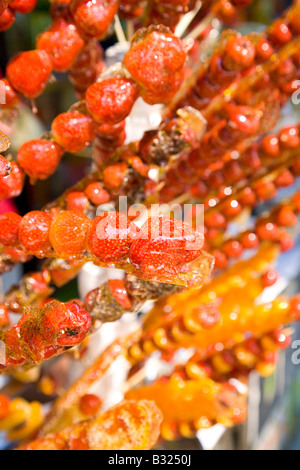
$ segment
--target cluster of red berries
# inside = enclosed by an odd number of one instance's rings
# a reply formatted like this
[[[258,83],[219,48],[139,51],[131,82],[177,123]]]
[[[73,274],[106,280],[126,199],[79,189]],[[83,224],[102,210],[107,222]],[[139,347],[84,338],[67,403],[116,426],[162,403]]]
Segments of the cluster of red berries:
[[[78,111],[72,111],[58,115],[52,125],[51,133],[53,141],[42,139],[35,139],[22,145],[18,152],[17,159],[21,168],[32,180],[48,178],[56,169],[64,151],[75,153],[79,152],[88,146],[98,133],[102,138],[106,131],[109,139],[114,140],[114,134],[117,128],[120,137],[117,141],[117,145],[125,137],[123,132],[119,133],[118,125],[128,116],[139,94],[147,101],[153,103],[165,102],[171,99],[180,86],[183,79],[183,72],[186,56],[186,52],[182,42],[167,29],[163,27],[152,27],[137,32],[132,41],[132,45],[124,59],[124,65],[131,75],[131,80],[123,76],[106,78],[88,87],[85,97],[85,103],[88,114],[84,114]],[[69,67],[78,54],[79,50],[83,47],[83,42],[73,26],[61,19],[37,40],[41,49],[25,52],[12,59],[7,68],[7,74],[12,87],[27,96],[32,98],[38,95],[45,87],[53,67],[63,70]],[[62,47],[63,55],[58,54],[56,47],[57,41],[56,32],[63,33],[68,47]],[[24,73],[24,70],[34,77],[29,80]],[[53,34],[54,38],[53,58],[51,51]],[[150,70],[149,76],[141,71]],[[72,36],[72,40],[69,39],[69,32]],[[114,142],[111,148],[116,148]],[[21,186],[14,184],[17,189]],[[59,44],[64,44],[60,39]]]
[[[66,210],[53,217],[44,211],[33,211],[22,217],[15,213],[6,213],[1,215],[1,228],[0,241],[4,246],[20,248],[26,253],[33,254],[37,256],[59,256],[65,258],[83,258],[86,252],[90,254],[96,263],[125,265],[129,263],[143,276],[150,279],[168,278],[174,279],[184,265],[196,259],[201,253],[204,241],[202,234],[195,231],[186,223],[163,217],[150,217],[139,230],[125,215],[118,213],[105,213],[92,221],[82,213],[74,210]]]
[[[89,313],[80,306],[78,302],[71,301],[64,304],[57,301],[52,301],[42,309],[32,309],[25,315],[10,329],[1,332],[1,339],[5,345],[5,363],[0,365],[0,370],[13,366],[19,366],[29,362],[30,363],[38,364],[44,360],[58,355],[64,352],[66,349],[80,344],[89,332],[91,327],[91,317]]]
[[[215,261],[216,268],[227,268],[230,259],[235,259],[240,257],[245,249],[256,249],[260,243],[267,242],[278,243],[280,247],[281,251],[286,251],[292,248],[294,244],[293,238],[284,230],[296,225],[298,221],[298,215],[300,211],[299,201],[300,197],[299,193],[295,193],[289,202],[285,203],[281,203],[274,207],[269,216],[263,216],[257,219],[254,230],[247,230],[239,234],[238,237],[229,239],[224,242],[221,247],[212,251]],[[269,281],[266,277],[265,281],[268,285]],[[269,277],[276,279],[271,274]]]

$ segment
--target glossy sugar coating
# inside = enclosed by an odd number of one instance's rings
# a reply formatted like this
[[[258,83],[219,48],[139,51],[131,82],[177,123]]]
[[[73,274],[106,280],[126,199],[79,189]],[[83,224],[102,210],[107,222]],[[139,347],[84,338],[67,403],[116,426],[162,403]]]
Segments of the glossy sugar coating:
[[[7,67],[7,76],[14,89],[18,91],[28,98],[34,98],[41,94],[48,82],[53,69],[51,58],[45,50],[33,50],[31,51],[21,52],[11,59]]]
[[[130,245],[132,242],[132,238],[134,227],[135,227],[125,215],[119,213],[107,212],[102,215],[94,219],[87,234],[86,245],[87,250],[94,257],[100,261],[107,262],[113,262],[119,260],[125,259],[128,254]]]
[[[91,222],[85,215],[77,211],[68,210],[62,212],[55,217],[51,225],[50,232],[50,242],[55,251],[61,255],[70,256],[83,255],[84,251],[86,234]]]
[[[24,364],[28,362],[38,364],[44,360],[62,353],[65,347],[73,346],[82,342],[89,331],[91,326],[91,318],[89,313],[74,301],[63,304],[57,301],[52,301],[43,309],[37,309],[33,308],[29,309],[15,325],[10,329],[1,333],[1,340],[5,343],[6,351],[5,363],[1,364],[2,368]]]
[[[233,407],[238,405],[237,392],[232,390],[230,396],[226,396],[231,406],[225,406],[221,404],[225,396],[226,387],[220,383],[214,381],[207,378],[203,378],[198,380],[183,380],[179,374],[174,373],[171,377],[163,377],[152,384],[148,385],[142,386],[134,390],[130,390],[126,395],[126,399],[145,399],[154,401],[162,413],[164,422],[175,422],[173,423],[188,422],[193,423],[202,417],[207,419],[211,424],[218,422],[222,416],[230,421],[234,419]],[[196,432],[196,426],[193,431]]]
[[[12,198],[19,196],[22,191],[24,183],[24,172],[20,166],[15,162],[11,162],[11,171],[9,175],[5,177],[0,179],[0,199]]]
[[[18,243],[18,236],[20,223],[22,219],[21,216],[16,213],[12,212],[8,212],[0,215],[0,244],[11,246]]]
[[[74,24],[67,23],[64,19],[58,19],[52,23],[52,25],[44,32],[39,35],[37,39],[37,49],[44,50],[50,55],[54,71],[63,72],[71,68],[83,47],[84,47],[84,41],[79,34]]]
[[[12,87],[8,80],[5,78],[1,78],[1,80],[5,85],[5,93],[6,103],[0,105],[0,108],[12,108],[19,103],[19,99],[18,95]]]
[[[153,273],[162,272],[166,274],[174,275],[182,265],[191,261],[198,257],[202,251],[204,240],[203,234],[194,231],[191,226],[182,222],[177,220],[153,216],[142,227],[135,240],[130,247],[129,258],[132,263],[150,276],[153,270]]]
[[[23,144],[19,149],[17,156],[17,161],[28,176],[34,180],[37,179],[46,179],[53,174],[57,167],[63,154],[62,148],[54,142],[43,139],[34,139]]]
[[[76,112],[68,112],[60,114],[53,121],[51,130],[53,139],[62,147],[67,151],[71,153],[76,153],[85,149],[91,143],[96,132],[96,127],[91,117],[75,111]]]
[[[119,77],[112,77],[96,82],[88,88],[85,97],[86,105],[88,110],[98,124],[103,124],[116,125],[125,119],[129,114],[138,96],[138,86],[131,80]]]
[[[19,241],[21,245],[27,252],[34,253],[38,255],[51,248],[49,238],[50,227],[52,220],[50,216],[46,213],[42,211],[33,211],[28,213],[23,217],[20,225],[19,234]]]
[[[153,401],[142,400],[138,401],[125,401],[102,413],[93,420],[85,421],[74,425],[69,428],[57,433],[47,435],[43,438],[34,440],[20,449],[24,450],[130,450],[149,450],[154,446],[159,436],[159,432],[161,421],[161,413]]]
[[[181,85],[183,78],[183,71],[186,58],[186,52],[182,43],[168,28],[161,26],[150,26],[152,27],[140,29],[132,38],[131,47],[124,57],[124,65],[141,88],[141,95],[148,104],[163,103],[169,102]]]
[[[103,39],[107,32],[118,10],[119,3],[118,0],[96,0],[92,1],[84,0],[71,0],[70,8],[75,24],[84,35],[93,37],[99,39]]]

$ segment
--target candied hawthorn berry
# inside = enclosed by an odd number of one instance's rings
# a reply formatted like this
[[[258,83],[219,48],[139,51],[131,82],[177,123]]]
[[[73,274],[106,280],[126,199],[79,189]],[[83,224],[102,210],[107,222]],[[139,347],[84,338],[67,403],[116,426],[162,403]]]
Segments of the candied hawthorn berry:
[[[79,408],[81,412],[85,415],[89,417],[95,416],[102,404],[102,400],[96,395],[92,394],[84,394],[80,399],[79,404]]]
[[[95,135],[96,129],[94,122],[90,117],[76,111],[74,112],[68,112],[59,114],[54,120],[52,124],[52,135],[54,140],[67,151],[71,153],[77,153],[89,146]]]
[[[19,100],[18,94],[17,94],[11,86],[9,82],[6,78],[1,78],[0,83],[2,83],[2,86],[4,86],[5,99],[5,103],[0,105],[1,107],[8,108],[12,108],[18,104]]]
[[[298,148],[300,145],[300,141],[299,130],[297,127],[293,126],[289,126],[284,128],[280,131],[279,138],[279,142],[281,147],[285,149],[289,149]]]
[[[280,44],[285,44],[291,41],[292,39],[292,34],[287,24],[280,19],[278,19],[278,20],[274,22],[272,26],[271,31],[269,31],[269,39],[277,45]]]
[[[41,50],[45,50],[49,55],[52,61],[54,71],[63,72],[71,68],[80,52],[84,46],[84,42],[77,30],[75,25],[68,23],[62,19],[57,19],[50,27],[50,28],[38,36],[37,41],[37,48]]]
[[[120,163],[108,166],[104,171],[104,185],[109,189],[114,190],[118,189],[121,186],[128,168],[127,169],[127,165],[125,162],[121,163]]]
[[[262,61],[266,61],[267,60],[273,55],[274,51],[274,50],[269,42],[269,41],[264,38],[263,38],[257,43],[256,48],[256,58],[257,58]]]
[[[3,157],[0,153],[0,179],[9,175],[10,171],[10,165],[8,161],[7,161],[5,157]]]
[[[58,214],[53,221],[50,228],[50,243],[56,252],[62,255],[71,256],[82,255],[84,251],[86,234],[91,222],[85,215],[79,212],[70,210],[66,210]]]
[[[23,144],[18,151],[17,158],[18,162],[25,172],[31,179],[46,179],[53,174],[57,167],[63,154],[62,148],[54,142],[42,139],[34,139]]]
[[[291,250],[294,247],[295,243],[293,239],[288,233],[284,232],[281,232],[279,238],[279,243],[281,251],[284,252]]]
[[[280,173],[278,175],[275,179],[274,182],[277,188],[278,187],[286,187],[291,185],[294,183],[295,179],[291,172],[290,171],[286,169],[287,170],[284,170]]]
[[[261,119],[261,112],[255,109],[248,106],[244,106],[228,105],[227,109],[229,121],[230,131],[236,133],[246,135],[250,135],[255,134],[259,130]]]
[[[259,240],[255,232],[248,232],[244,234],[241,239],[241,242],[244,248],[249,249],[251,249],[257,247],[259,243]]]
[[[31,51],[21,52],[11,59],[7,67],[7,76],[13,88],[21,93],[28,98],[35,98],[43,91],[47,84],[52,72],[52,62],[47,52],[43,50],[33,50]]]
[[[73,210],[83,212],[85,212],[89,204],[89,201],[86,195],[81,191],[72,191],[67,194],[66,199],[67,203],[67,207],[69,210]]]
[[[32,11],[35,7],[37,3],[37,0],[9,0],[9,7],[18,12],[19,13],[27,14],[28,13]]]
[[[230,37],[226,45],[223,60],[223,66],[229,70],[239,70],[249,68],[254,63],[255,53],[255,47],[250,40],[246,38],[241,35],[237,35],[236,37]]]
[[[299,319],[300,317],[300,294],[298,294],[290,300],[290,307],[292,315],[296,317],[296,319]]]
[[[174,35],[169,28],[162,26],[152,26],[148,28],[142,28],[132,38],[130,50],[125,54],[124,61],[124,65],[141,88],[141,94],[145,101],[151,104],[168,102],[180,87],[183,79],[186,52],[181,40]]]
[[[178,268],[182,267],[182,265],[195,259],[200,255],[204,242],[204,237],[202,233],[194,231],[189,224],[176,220],[165,217],[154,216],[148,219],[141,228],[130,248],[129,255],[130,260],[137,268],[141,268],[145,275],[156,276],[160,274],[173,276],[178,272]]]
[[[279,230],[277,225],[267,221],[268,222],[262,222],[258,224],[257,229],[257,235],[263,240],[267,240],[274,241],[278,239],[279,235]]]
[[[96,82],[88,88],[85,97],[87,109],[96,121],[101,124],[107,124],[114,125],[119,123],[125,119],[129,115],[138,95],[138,86],[131,80],[119,77],[112,77],[110,78],[104,79],[99,82]]]
[[[49,238],[50,227],[52,220],[50,216],[46,213],[42,211],[33,211],[26,214],[23,218],[20,225],[19,236],[19,240],[22,247],[27,251],[32,253],[43,252],[43,251],[51,248]]]
[[[76,26],[86,35],[101,39],[105,36],[118,10],[119,4],[119,0],[93,0],[92,2],[88,0],[72,0],[70,7]]]
[[[8,176],[4,177],[0,179],[0,199],[13,198],[19,196],[22,191],[24,182],[24,173],[22,169],[15,161],[10,163],[11,167],[11,171]]]
[[[103,262],[113,262],[122,259],[128,254],[130,245],[132,242],[132,236],[134,228],[127,217],[123,214],[112,212],[106,212],[103,214],[95,218],[92,222],[87,235],[86,246],[87,251],[93,255],[94,257]]]
[[[128,296],[128,294],[123,280],[119,279],[108,280],[108,287],[112,295],[115,299],[121,306],[122,308],[126,310],[130,310],[132,307],[132,302]]]
[[[97,182],[91,182],[85,189],[85,193],[88,198],[91,202],[93,204],[97,206],[107,203],[110,199],[110,196],[108,192],[102,187],[101,183]]]
[[[9,316],[9,311],[8,307],[4,304],[0,304],[0,329],[4,327],[9,325],[10,321]],[[0,410],[0,414],[1,416],[1,412]],[[1,404],[0,407],[1,409]]]
[[[58,304],[48,304],[48,307],[46,306],[44,315],[42,319],[42,335],[50,344],[54,344],[65,347],[80,344],[84,339],[88,333],[91,327],[91,315],[75,301],[70,301],[70,302]]]
[[[225,226],[226,222],[226,220],[223,214],[219,212],[217,212],[215,213],[205,217],[205,226],[207,226],[209,228],[220,228]]]
[[[262,282],[264,287],[268,287],[272,286],[276,283],[279,278],[279,276],[278,272],[272,269],[270,269],[263,274],[262,278]]]
[[[15,21],[15,13],[9,8],[7,8],[0,16],[0,32],[6,31],[7,30],[12,26]]]
[[[239,241],[235,240],[229,240],[224,243],[223,248],[224,253],[230,258],[235,258],[240,257],[243,251],[243,247],[241,243]]]
[[[8,212],[0,215],[0,243],[6,246],[13,246],[18,244],[19,238],[18,240],[20,221],[21,223],[22,217],[14,212]]]
[[[275,197],[277,193],[277,189],[275,185],[272,181],[265,181],[258,183],[255,189],[256,194],[260,199],[265,200],[271,199]]]
[[[282,206],[284,207],[280,208],[276,216],[276,221],[279,226],[287,226],[285,227],[297,225],[298,219],[292,208],[287,206]]]

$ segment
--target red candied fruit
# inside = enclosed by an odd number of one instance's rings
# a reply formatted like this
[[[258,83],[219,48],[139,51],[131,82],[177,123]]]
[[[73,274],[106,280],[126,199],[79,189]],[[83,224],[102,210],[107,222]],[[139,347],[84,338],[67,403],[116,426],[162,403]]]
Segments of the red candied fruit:
[[[0,199],[13,198],[19,196],[22,191],[24,183],[24,173],[21,167],[14,161],[10,163],[11,167],[11,171],[9,175],[0,179]]]
[[[52,220],[50,216],[46,213],[42,211],[33,211],[26,214],[23,218],[20,225],[19,235],[19,239],[20,243],[25,250],[32,253],[42,252],[43,251],[51,248],[49,238],[50,227]]]
[[[25,172],[31,179],[46,179],[53,174],[57,167],[63,154],[62,148],[54,142],[42,139],[34,139],[23,144],[18,151],[17,158],[18,162]]]
[[[9,8],[7,8],[0,16],[0,32],[6,31],[7,30],[12,26],[15,21],[15,13]]]
[[[8,212],[0,215],[0,243],[6,246],[13,246],[18,244],[19,238],[18,239],[19,232],[19,228],[22,217],[14,212]]]
[[[194,260],[199,256],[202,250],[204,242],[204,237],[202,233],[194,231],[189,224],[176,220],[165,217],[154,216],[150,218],[144,223],[130,248],[129,255],[131,263],[142,270],[143,274],[150,277],[160,275],[175,275],[184,264]]]
[[[52,71],[52,62],[50,57],[46,51],[42,50],[33,50],[31,51],[21,52],[11,59],[7,67],[7,76],[13,88],[21,93],[28,98],[34,98],[41,94],[48,82]]]
[[[37,3],[37,0],[9,0],[9,4],[10,8],[11,8],[19,13],[26,14],[32,11],[35,7]]]
[[[59,114],[54,120],[52,124],[52,135],[54,140],[67,151],[71,153],[77,153],[89,146],[96,133],[96,128],[92,118],[76,111],[74,112],[68,112]]]
[[[229,240],[225,242],[223,246],[224,253],[230,258],[235,258],[240,257],[243,251],[243,247],[241,243],[239,241],[233,240]]]
[[[50,28],[38,36],[37,41],[37,48],[41,50],[45,50],[49,55],[52,61],[53,69],[59,72],[64,72],[71,68],[80,52],[84,46],[84,42],[77,30],[75,25],[68,23],[62,19],[57,19],[50,27]]]
[[[128,254],[130,245],[132,242],[132,236],[134,235],[135,227],[124,214],[112,212],[107,212],[95,218],[92,222],[87,235],[86,250],[99,260],[103,262],[113,262],[123,259]]]
[[[66,303],[48,304],[48,307],[46,306],[42,321],[42,336],[51,344],[67,347],[79,344],[82,342],[88,333],[91,327],[91,315],[75,301],[71,301]]]
[[[81,191],[73,191],[68,193],[66,197],[67,203],[67,207],[69,210],[73,210],[83,212],[85,212],[89,204],[89,201],[86,195]]]
[[[10,171],[10,165],[6,159],[7,158],[3,157],[0,153],[0,179],[9,175]]]
[[[248,249],[252,249],[258,246],[259,242],[259,240],[257,236],[254,232],[248,232],[244,234],[241,239],[241,242],[244,248]]]
[[[122,308],[126,310],[130,310],[132,307],[132,302],[129,297],[123,280],[119,279],[108,280],[108,286],[110,291],[112,295],[115,299],[121,306]]]
[[[19,100],[18,94],[17,94],[11,86],[9,82],[6,78],[1,78],[0,83],[0,85],[4,88],[3,90],[5,94],[5,103],[0,105],[1,107],[6,108],[12,108],[18,104]]]
[[[250,40],[246,38],[241,35],[237,35],[236,37],[231,37],[228,41],[225,48],[225,53],[223,59],[224,66],[230,70],[239,70],[249,68],[254,63],[255,53],[255,47]]]
[[[260,222],[257,227],[257,235],[263,240],[268,240],[273,241],[278,240],[280,234],[279,229],[277,225],[272,223],[273,222],[266,221],[268,222]]]
[[[84,394],[80,399],[79,404],[79,408],[81,412],[85,415],[89,417],[95,416],[102,404],[102,400],[96,395],[92,394]]]
[[[173,34],[170,29],[164,26],[152,26],[148,28],[142,28],[133,36],[130,49],[126,54],[124,58],[124,65],[141,88],[141,95],[148,104],[168,103],[180,87],[184,76],[184,66],[186,58],[186,52],[184,47],[182,41]]]
[[[120,187],[123,181],[128,168],[127,169],[127,165],[124,161],[123,163],[120,163],[108,166],[104,171],[104,184],[107,188],[112,190],[117,189]]]
[[[92,2],[88,0],[72,0],[70,7],[76,26],[86,35],[101,39],[105,36],[118,10],[119,4],[119,0],[93,0]]]
[[[53,221],[50,228],[50,243],[56,252],[62,255],[74,256],[83,254],[84,252],[86,234],[91,222],[85,215],[79,212],[70,210],[66,210],[58,214]]]
[[[122,121],[129,115],[138,95],[138,86],[131,80],[119,77],[112,77],[110,78],[104,79],[99,82],[96,82],[88,88],[85,97],[87,109],[96,121],[100,124],[116,125]]]
[[[262,282],[264,287],[268,287],[272,286],[276,283],[279,278],[279,276],[278,272],[272,269],[270,269],[263,274],[262,278]]]
[[[10,322],[9,315],[9,311],[8,307],[4,304],[0,304],[0,328],[8,326]],[[1,412],[0,410],[0,414],[1,416]],[[1,404],[0,407],[1,409]]]
[[[97,206],[103,204],[107,203],[110,199],[110,196],[108,192],[102,187],[101,183],[97,182],[91,182],[85,189],[85,193],[88,198],[91,202],[93,204]]]
[[[291,207],[287,206],[282,206],[284,207],[281,207],[277,214],[276,219],[277,224],[280,226],[285,226],[287,227],[296,225],[298,221],[298,219]]]

